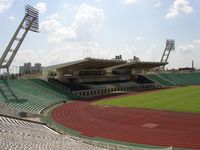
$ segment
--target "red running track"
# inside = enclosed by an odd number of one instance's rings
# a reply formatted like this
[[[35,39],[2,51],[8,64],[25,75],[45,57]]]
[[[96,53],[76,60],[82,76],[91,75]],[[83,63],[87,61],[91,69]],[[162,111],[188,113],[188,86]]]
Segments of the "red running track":
[[[165,146],[167,147],[170,146],[182,148],[187,148],[200,149],[200,114],[184,113],[161,111],[148,110],[140,109],[122,108],[114,107],[105,107],[94,105],[89,102],[78,101],[60,106],[53,110],[52,115],[53,119],[66,127],[71,128],[78,131],[82,134],[91,137],[99,137],[116,140],[137,143],[150,145]]]

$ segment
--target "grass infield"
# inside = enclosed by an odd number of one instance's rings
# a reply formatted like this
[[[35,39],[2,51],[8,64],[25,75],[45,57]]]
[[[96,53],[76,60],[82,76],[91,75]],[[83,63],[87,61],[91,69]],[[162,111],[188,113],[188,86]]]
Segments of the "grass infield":
[[[163,110],[172,111],[183,112],[187,112],[200,113],[200,86],[189,86],[187,87],[181,87],[170,89],[165,89],[157,91],[147,92],[142,93],[135,95],[124,96],[110,99],[100,100],[96,102],[97,104],[109,106],[125,107],[142,108],[146,109]]]

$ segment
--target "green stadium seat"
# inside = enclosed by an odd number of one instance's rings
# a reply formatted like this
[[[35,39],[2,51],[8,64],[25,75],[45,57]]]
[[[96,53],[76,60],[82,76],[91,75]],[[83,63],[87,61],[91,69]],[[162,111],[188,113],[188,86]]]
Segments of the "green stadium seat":
[[[200,73],[195,72],[187,73],[183,73],[177,72],[179,73],[166,73],[154,74],[150,74],[146,75],[148,78],[154,81],[159,83],[164,86],[173,86],[178,85],[176,86],[191,85],[200,85]]]
[[[175,84],[169,80],[168,80],[157,74],[149,74],[145,76],[147,76],[147,78],[148,78],[155,82],[156,82],[164,86],[173,86],[177,85]]]
[[[33,79],[31,80],[0,80],[0,103],[19,110],[38,114],[45,108],[55,104],[61,102],[67,101],[77,97],[71,93],[68,93],[54,87],[48,83],[39,79]]]

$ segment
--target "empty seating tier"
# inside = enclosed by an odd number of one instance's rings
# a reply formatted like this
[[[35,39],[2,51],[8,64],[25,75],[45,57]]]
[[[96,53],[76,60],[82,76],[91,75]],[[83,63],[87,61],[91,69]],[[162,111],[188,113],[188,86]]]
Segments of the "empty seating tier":
[[[150,74],[146,75],[148,78],[155,82],[157,82],[164,86],[174,86],[179,85],[177,86],[188,85],[199,85],[200,83],[200,73],[194,72],[186,73],[182,73],[178,72],[180,73],[166,73],[154,74]]]
[[[0,116],[0,149],[22,150],[26,149],[33,150],[75,150],[73,149],[80,150],[102,150],[104,149],[98,147],[87,144],[82,142],[78,140],[75,140],[67,136],[59,134],[50,129],[46,126],[42,124],[11,118]]]
[[[87,90],[91,89],[91,87],[83,84],[77,83],[68,83],[60,82],[59,80],[51,78],[49,78],[48,81],[53,84],[62,86],[71,91]]]
[[[174,86],[175,84],[168,80],[164,78],[158,74],[149,74],[145,76],[147,76],[147,77],[155,82],[157,82],[164,86]]]
[[[70,92],[62,90],[61,89],[54,86],[52,86],[52,84],[48,82],[38,79],[31,79],[29,80],[36,84],[42,87],[47,88],[49,89],[57,92],[68,96],[68,98],[73,99],[80,99],[80,97]]]
[[[22,111],[29,112],[39,114],[42,110],[48,107],[60,102],[69,100],[70,98],[67,93],[62,93],[51,88],[51,86],[43,86],[46,84],[42,81],[36,79],[37,82],[41,82],[44,84],[43,85],[33,82],[29,80],[0,80],[0,104],[8,106]]]

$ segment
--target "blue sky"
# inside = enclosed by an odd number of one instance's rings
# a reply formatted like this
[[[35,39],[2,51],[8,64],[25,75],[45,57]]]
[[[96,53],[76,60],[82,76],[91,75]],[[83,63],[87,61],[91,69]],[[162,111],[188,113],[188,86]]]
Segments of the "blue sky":
[[[167,68],[190,67],[193,59],[195,63],[195,67],[200,68],[200,17],[200,1],[194,0],[107,0],[61,0],[57,1],[37,0],[33,1],[27,0],[22,1],[12,0],[0,0],[0,26],[0,45],[2,54],[8,43],[14,33],[24,14],[24,7],[28,4],[33,6],[40,10],[40,33],[29,32],[13,62],[12,66],[17,66],[21,65],[25,62],[31,62],[33,63],[40,62],[45,66],[77,60],[86,57],[91,57],[109,59],[117,55],[121,54],[124,59],[131,59],[136,55],[143,61],[159,61],[164,50],[166,39],[176,39],[176,50],[171,54]]]

